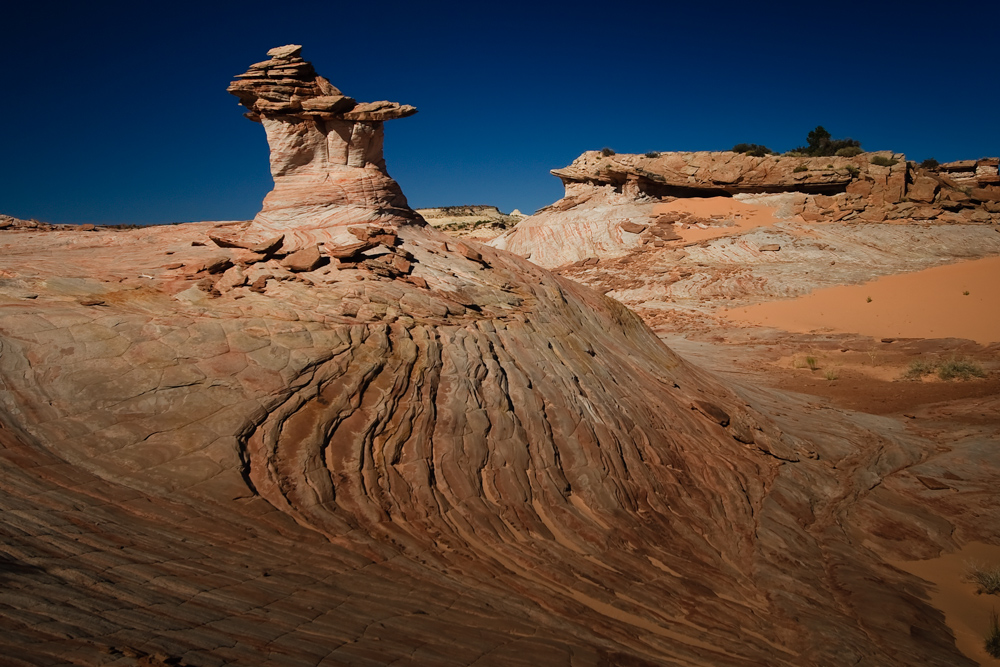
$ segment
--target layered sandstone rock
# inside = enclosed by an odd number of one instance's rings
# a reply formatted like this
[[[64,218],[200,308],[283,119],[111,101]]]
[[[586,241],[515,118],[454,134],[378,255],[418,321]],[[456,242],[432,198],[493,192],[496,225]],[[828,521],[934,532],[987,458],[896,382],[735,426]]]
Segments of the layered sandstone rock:
[[[0,597],[0,645],[13,664],[258,664],[581,665],[633,664],[748,665],[965,665],[941,619],[922,601],[919,581],[883,563],[885,558],[930,556],[995,524],[996,509],[973,492],[934,506],[927,487],[910,483],[930,444],[865,419],[828,414],[821,429],[799,420],[803,408],[751,390],[736,391],[679,358],[623,305],[511,254],[444,236],[402,208],[377,216],[316,179],[275,182],[284,206],[269,204],[252,226],[193,224],[135,230],[113,235],[23,234],[0,254],[0,468],[4,476],[0,505],[7,520]],[[267,101],[259,110],[278,163],[301,122],[312,147],[323,129],[292,105],[275,110]],[[331,167],[328,151],[297,152],[296,172],[357,177],[382,166]],[[280,79],[311,71],[284,47],[261,70]],[[949,474],[973,478],[976,462],[950,461]]]
[[[993,185],[1000,184],[1000,174],[998,170],[1000,166],[1000,158],[984,158],[977,160],[964,160],[941,164],[933,170],[949,178],[964,187],[977,187],[981,188]]]
[[[301,46],[291,45],[270,50],[271,59],[252,65],[247,72],[238,76],[228,89],[249,110],[246,117],[263,124],[271,150],[270,166],[275,188],[265,198],[262,209],[248,229],[242,231],[243,238],[258,240],[283,233],[287,249],[297,250],[314,243],[345,241],[348,224],[375,223],[382,225],[421,224],[423,220],[410,209],[397,183],[387,173],[383,156],[383,122],[417,113],[414,107],[391,102],[356,103],[315,72],[311,64],[300,58]]]
[[[917,167],[897,153],[867,153],[852,157],[805,158],[770,155],[761,158],[732,152],[656,153],[641,155],[610,155],[589,150],[566,168],[551,170],[565,184],[565,197],[519,223],[517,227],[492,241],[491,245],[519,254],[549,269],[590,258],[620,259],[649,243],[662,246],[650,232],[663,222],[656,204],[685,199],[734,196],[743,201],[766,201],[770,195],[795,195],[794,203],[785,198],[781,218],[795,216],[806,222],[879,222],[899,220],[936,221],[943,223],[1000,223],[1000,186],[994,185],[997,159],[951,163],[935,171]],[[672,240],[682,248],[686,239],[658,235],[659,241]],[[955,180],[951,174],[959,174],[966,180]],[[712,224],[694,219],[693,224]]]

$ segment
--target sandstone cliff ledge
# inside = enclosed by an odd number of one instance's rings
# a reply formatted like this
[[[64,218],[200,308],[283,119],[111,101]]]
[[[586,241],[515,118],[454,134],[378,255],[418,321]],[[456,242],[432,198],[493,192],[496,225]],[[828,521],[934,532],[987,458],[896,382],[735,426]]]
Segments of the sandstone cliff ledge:
[[[781,215],[798,217],[807,222],[843,222],[925,221],[943,223],[1000,223],[1000,178],[997,158],[951,163],[932,169],[923,169],[892,152],[866,153],[853,157],[816,157],[754,156],[731,152],[650,153],[645,155],[615,154],[587,151],[565,168],[551,170],[565,184],[565,197],[539,211],[490,244],[532,259],[548,269],[589,258],[619,258],[645,243],[655,243],[657,218],[653,210],[656,204],[685,198],[736,197],[745,200],[783,194],[795,195]]]

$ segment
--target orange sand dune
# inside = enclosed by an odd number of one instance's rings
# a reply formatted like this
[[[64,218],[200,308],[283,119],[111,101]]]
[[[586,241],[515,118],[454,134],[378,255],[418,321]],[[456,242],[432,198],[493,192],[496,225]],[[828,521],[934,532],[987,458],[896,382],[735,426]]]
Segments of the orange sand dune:
[[[800,333],[815,331],[855,333],[876,337],[965,338],[984,344],[1000,341],[1000,256],[927,269],[913,273],[883,277],[865,284],[822,289],[793,300],[765,303],[743,308],[722,311],[723,315],[735,321]]]
[[[701,218],[709,218],[713,216],[723,216],[734,221],[736,226],[710,226],[704,229],[697,227],[685,229],[679,227],[675,229],[685,242],[691,242],[721,237],[758,227],[771,226],[779,221],[773,214],[777,208],[745,203],[732,198],[720,197],[678,199],[674,201],[656,205],[653,210],[654,215],[663,213],[678,212],[688,213]]]

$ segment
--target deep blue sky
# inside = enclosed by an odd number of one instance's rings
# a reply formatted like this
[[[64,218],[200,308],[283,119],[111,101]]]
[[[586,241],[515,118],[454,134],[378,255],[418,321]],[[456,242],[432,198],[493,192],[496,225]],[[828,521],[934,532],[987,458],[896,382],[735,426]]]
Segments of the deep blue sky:
[[[835,136],[857,138],[867,150],[894,149],[917,161],[931,156],[943,161],[1000,154],[1000,2],[835,2],[502,2],[339,2],[139,3],[12,3],[3,10],[4,94],[0,109],[0,213],[52,222],[135,223],[251,218],[271,185],[263,128],[247,120],[225,89],[231,79],[277,44],[303,43],[305,58],[344,92],[362,101],[388,99],[418,106],[420,114],[385,124],[388,168],[415,207],[482,203],[530,212],[561,197],[562,187],[547,170],[568,164],[582,151],[610,146],[619,152],[728,149],[738,142],[761,143],[782,151],[804,143],[808,131],[821,123]]]

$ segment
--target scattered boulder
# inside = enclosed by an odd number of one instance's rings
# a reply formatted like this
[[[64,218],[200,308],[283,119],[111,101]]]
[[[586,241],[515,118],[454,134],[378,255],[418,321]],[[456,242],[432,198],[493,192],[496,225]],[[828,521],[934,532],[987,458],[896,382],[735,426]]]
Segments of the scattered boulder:
[[[313,245],[288,255],[280,264],[292,272],[307,272],[312,271],[319,267],[323,262],[324,258],[317,245]]]
[[[996,187],[991,187],[989,188],[974,188],[969,191],[969,194],[972,200],[979,202],[1000,202],[1000,188]]]
[[[353,243],[336,245],[326,244],[323,250],[331,257],[340,260],[347,260],[356,257],[362,253],[373,248],[378,247],[379,244],[373,240],[367,238]]]
[[[916,178],[913,184],[909,186],[908,195],[911,200],[916,202],[933,203],[939,188],[939,183],[936,179],[925,176],[921,176]]]
[[[220,292],[224,292],[246,284],[247,279],[242,269],[238,266],[233,266],[224,272],[220,280],[216,283],[216,287]]]
[[[226,256],[220,256],[209,260],[204,264],[201,270],[210,274],[221,274],[233,266],[233,263],[230,257]]]
[[[266,256],[277,252],[282,246],[286,235],[282,234],[265,241],[254,245],[249,248],[252,251]]]
[[[211,241],[217,246],[222,248],[243,249],[248,249],[251,247],[252,243],[232,237],[214,232],[210,232],[208,235]]]
[[[488,266],[488,263],[478,251],[463,243],[458,243],[452,244],[450,243],[446,246],[449,251],[453,251],[457,252],[464,257],[472,261],[480,264],[484,266]]]

